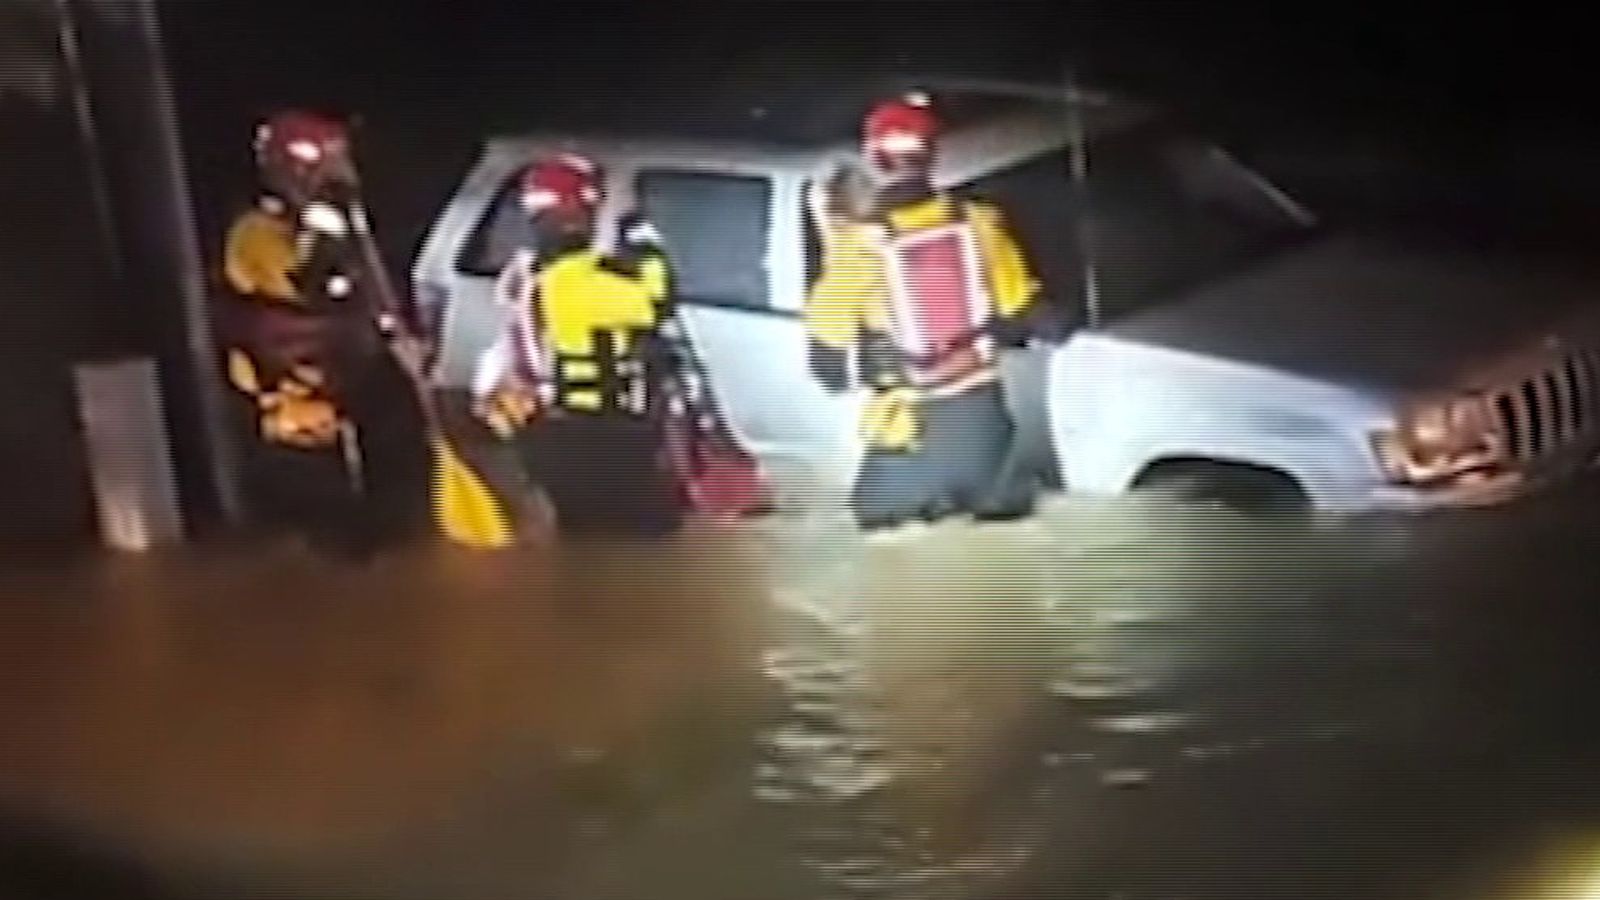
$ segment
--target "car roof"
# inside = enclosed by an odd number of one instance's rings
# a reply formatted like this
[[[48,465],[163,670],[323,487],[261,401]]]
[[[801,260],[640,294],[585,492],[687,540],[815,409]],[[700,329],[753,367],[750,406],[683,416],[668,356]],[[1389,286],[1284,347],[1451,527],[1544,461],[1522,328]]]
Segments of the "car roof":
[[[703,117],[686,122],[671,135],[634,132],[550,131],[493,137],[486,144],[486,156],[498,167],[513,167],[540,153],[567,150],[590,153],[598,158],[644,156],[659,160],[680,160],[768,171],[780,170],[813,171],[831,161],[853,157],[857,152],[855,133],[860,104],[850,103],[850,116],[830,115],[826,104],[821,112],[811,111],[805,127],[786,131],[769,127],[775,110],[753,110],[744,122],[715,122]],[[1008,156],[1024,157],[1065,144],[1070,133],[1066,97],[1053,95],[1057,88],[1041,84],[1028,96],[1006,95],[982,82],[964,82],[935,94],[952,159],[983,158],[989,167],[1004,164]],[[1091,137],[1114,132],[1160,115],[1154,107],[1125,97],[1099,92],[1082,92],[1083,128]],[[956,163],[955,170],[971,168]]]
[[[513,165],[519,164],[538,154],[560,151],[571,151],[594,155],[603,164],[607,157],[647,156],[653,158],[707,159],[734,165],[763,169],[806,167],[815,163],[826,154],[826,149],[800,149],[781,144],[713,138],[701,139],[690,137],[657,137],[649,135],[587,131],[589,132],[536,133],[496,138],[487,142],[486,153],[491,159]]]

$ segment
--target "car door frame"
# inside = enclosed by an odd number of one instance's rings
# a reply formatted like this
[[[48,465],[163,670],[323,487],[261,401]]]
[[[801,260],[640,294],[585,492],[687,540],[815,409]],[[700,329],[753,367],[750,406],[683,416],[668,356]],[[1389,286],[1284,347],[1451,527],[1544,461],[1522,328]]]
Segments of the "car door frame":
[[[808,286],[802,199],[807,183],[823,169],[819,155],[752,151],[731,154],[712,147],[642,145],[615,157],[611,195],[618,211],[633,208],[638,177],[653,172],[764,178],[770,186],[764,266],[767,283],[767,307],[759,308],[682,300],[680,321],[690,341],[705,363],[716,394],[722,398],[729,425],[747,446],[767,460],[781,465],[789,460],[835,487],[849,482],[861,453],[855,431],[861,399],[855,395],[832,395],[812,378],[805,363],[805,340],[802,314]],[[747,360],[742,365],[729,350],[733,332],[768,338],[770,368],[759,376]]]

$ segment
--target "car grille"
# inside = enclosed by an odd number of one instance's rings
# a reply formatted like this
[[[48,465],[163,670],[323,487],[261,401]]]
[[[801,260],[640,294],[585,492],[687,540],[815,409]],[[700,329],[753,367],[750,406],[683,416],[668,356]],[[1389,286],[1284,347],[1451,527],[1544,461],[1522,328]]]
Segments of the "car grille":
[[[1600,351],[1580,350],[1571,353],[1542,371],[1494,395],[1495,418],[1513,460],[1525,466],[1534,464],[1566,449],[1591,443],[1600,425]]]

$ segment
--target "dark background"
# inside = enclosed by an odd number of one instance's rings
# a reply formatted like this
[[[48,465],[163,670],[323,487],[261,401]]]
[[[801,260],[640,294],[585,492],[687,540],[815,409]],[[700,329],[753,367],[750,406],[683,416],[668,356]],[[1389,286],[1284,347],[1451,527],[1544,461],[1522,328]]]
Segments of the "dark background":
[[[560,127],[733,134],[782,140],[849,135],[867,99],[861,88],[875,75],[928,72],[1055,78],[1068,58],[1090,76],[1152,95],[1249,153],[1276,158],[1289,177],[1408,163],[1423,176],[1477,178],[1479,194],[1549,186],[1553,168],[1568,169],[1558,195],[1586,176],[1592,105],[1585,55],[1589,32],[1549,11],[1526,5],[1494,11],[1398,4],[1045,3],[831,2],[676,4],[470,2],[393,4],[382,9],[355,2],[171,0],[164,7],[192,162],[209,218],[229,185],[245,181],[244,145],[251,117],[280,104],[311,104],[359,114],[366,122],[364,157],[392,249],[403,252],[467,164],[477,138],[496,131]],[[1473,190],[1436,186],[1435,195]]]

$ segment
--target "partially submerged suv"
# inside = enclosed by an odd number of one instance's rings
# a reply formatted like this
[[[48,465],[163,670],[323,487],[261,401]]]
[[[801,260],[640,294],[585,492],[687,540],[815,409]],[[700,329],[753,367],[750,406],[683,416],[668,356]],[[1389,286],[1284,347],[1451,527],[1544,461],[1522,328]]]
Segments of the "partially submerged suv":
[[[1412,509],[1496,502],[1589,464],[1600,440],[1600,342],[1589,285],[1572,276],[1429,251],[1367,235],[1325,233],[1312,213],[1222,150],[1180,130],[1150,106],[1102,96],[1074,103],[971,96],[946,99],[953,123],[941,159],[941,182],[995,200],[1006,209],[1064,327],[1052,338],[1006,360],[1006,377],[1024,448],[1042,476],[1073,491],[1110,496],[1159,482],[1216,500],[1305,502],[1330,510]],[[853,151],[852,143],[814,148],[604,137],[537,136],[494,140],[437,222],[414,269],[420,302],[446,305],[441,374],[446,386],[462,387],[502,321],[490,285],[511,252],[530,238],[513,188],[518,167],[547,152],[577,148],[598,160],[607,174],[606,238],[619,214],[637,205],[662,228],[677,270],[683,318],[733,426],[757,453],[845,484],[861,451],[855,425],[860,396],[827,394],[809,375],[799,311],[817,270],[820,240],[805,201],[807,189]]]

